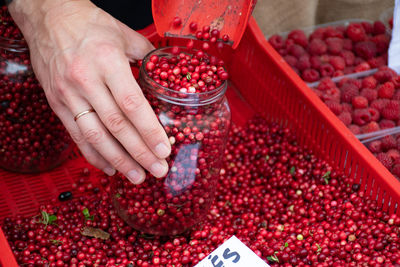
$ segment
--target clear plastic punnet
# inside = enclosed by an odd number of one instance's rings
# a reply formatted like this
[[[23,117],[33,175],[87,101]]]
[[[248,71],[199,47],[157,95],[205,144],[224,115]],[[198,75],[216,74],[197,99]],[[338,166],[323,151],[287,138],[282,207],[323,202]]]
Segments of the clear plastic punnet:
[[[387,65],[387,49],[390,39],[390,32],[387,28],[381,32],[381,30],[375,30],[373,21],[365,19],[349,19],[347,20],[342,20],[295,29],[266,36],[270,43],[291,67],[302,79],[308,85],[312,87],[322,79],[326,77],[335,78],[339,79],[344,76],[356,73],[367,73],[376,68]],[[360,26],[360,30],[366,32],[364,37],[352,36],[348,35],[349,26],[353,24]],[[353,32],[358,32],[356,28]]]

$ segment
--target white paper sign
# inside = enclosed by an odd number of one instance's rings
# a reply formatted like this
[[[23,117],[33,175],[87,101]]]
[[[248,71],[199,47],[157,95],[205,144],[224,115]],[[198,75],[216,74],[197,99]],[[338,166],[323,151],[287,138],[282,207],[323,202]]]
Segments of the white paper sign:
[[[256,267],[265,267],[269,265],[260,258],[249,248],[244,244],[243,244],[237,237],[233,236],[229,239],[210,254],[194,267]]]
[[[388,63],[389,67],[393,69],[399,74],[400,74],[400,0],[395,0],[395,5],[393,17],[393,26],[391,43],[390,43],[388,55]]]

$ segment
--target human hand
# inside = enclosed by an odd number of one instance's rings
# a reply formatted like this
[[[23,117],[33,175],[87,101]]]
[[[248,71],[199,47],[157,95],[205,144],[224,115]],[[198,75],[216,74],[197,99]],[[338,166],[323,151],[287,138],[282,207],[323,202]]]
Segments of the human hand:
[[[94,5],[88,0],[14,0],[9,7],[10,12],[23,33],[30,49],[33,68],[46,94],[49,104],[61,120],[73,139],[89,162],[109,175],[113,175],[117,169],[133,183],[140,183],[146,178],[142,166],[158,178],[167,174],[168,166],[165,160],[171,150],[167,136],[133,76],[130,68],[129,61],[141,59],[154,48],[148,40]],[[75,116],[93,108],[95,112],[87,112],[74,121]]]

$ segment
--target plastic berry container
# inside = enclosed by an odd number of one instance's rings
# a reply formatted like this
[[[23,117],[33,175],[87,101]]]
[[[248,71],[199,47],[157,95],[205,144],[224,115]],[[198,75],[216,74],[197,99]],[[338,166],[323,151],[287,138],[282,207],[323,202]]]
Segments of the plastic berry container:
[[[390,33],[393,27],[393,21],[394,11],[394,7],[392,7],[387,9],[382,12],[379,18],[386,26]]]
[[[312,88],[316,83],[323,78],[328,77],[332,78],[341,77],[354,73],[363,73],[372,69],[378,68],[387,64],[387,49],[390,39],[390,35],[387,28],[383,33],[379,33],[374,30],[374,21],[363,19],[348,19],[296,29],[267,36],[270,43],[298,75]],[[350,24],[361,24],[366,33],[367,38],[361,42],[350,39],[346,32]],[[304,34],[304,36],[296,41],[293,40]],[[301,30],[301,35],[295,32],[296,30]]]
[[[396,128],[387,129],[377,132],[370,134],[370,136],[365,138],[361,141],[382,164],[384,166],[398,179],[400,180],[400,127],[394,127]]]
[[[119,215],[132,227],[146,233],[156,235],[175,235],[183,232],[202,220],[209,210],[214,198],[217,180],[219,176],[230,124],[231,113],[225,94],[227,87],[226,81],[211,91],[196,93],[183,93],[160,85],[149,76],[144,67],[152,55],[156,55],[160,57],[173,57],[173,48],[168,47],[155,50],[145,57],[139,73],[139,82],[144,93],[168,135],[172,148],[171,154],[167,161],[169,165],[169,172],[164,178],[156,178],[147,173],[146,181],[139,185],[131,184],[127,179],[121,176],[114,177],[111,191],[114,205]],[[181,52],[192,53],[185,48],[180,48]]]
[[[361,73],[357,73],[335,78],[326,78],[315,84],[312,88],[313,92],[321,99],[332,113],[337,116],[342,123],[360,140],[366,139],[379,133],[384,132],[399,125],[400,121],[400,76],[388,67],[383,67]]]
[[[71,140],[67,132],[48,104],[44,92],[35,76],[30,62],[29,49],[18,29],[12,21],[5,8],[2,8],[0,16],[4,19],[1,26],[0,47],[0,167],[10,171],[25,173],[43,172],[59,165],[67,158],[71,150]]]

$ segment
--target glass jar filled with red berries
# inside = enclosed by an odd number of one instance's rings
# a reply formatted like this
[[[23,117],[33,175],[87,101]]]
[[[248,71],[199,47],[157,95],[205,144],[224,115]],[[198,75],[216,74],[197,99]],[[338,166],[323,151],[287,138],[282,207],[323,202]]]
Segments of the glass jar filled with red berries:
[[[144,58],[140,71],[139,82],[144,93],[168,135],[172,148],[171,154],[167,161],[169,165],[169,172],[164,178],[156,178],[148,173],[144,182],[139,185],[134,185],[121,175],[116,176],[113,180],[112,190],[113,202],[119,215],[131,226],[145,233],[157,235],[175,235],[183,232],[197,223],[207,214],[214,198],[228,134],[230,123],[230,109],[225,94],[227,87],[227,74],[222,66],[223,62],[202,52],[190,50],[184,48],[168,47],[153,51]]]
[[[67,158],[71,148],[71,140],[65,129],[48,104],[43,90],[35,77],[30,61],[29,49],[21,33],[9,14],[6,7],[2,7],[0,13],[2,24],[0,28],[0,167],[12,171],[26,173],[46,171],[58,165]]]

